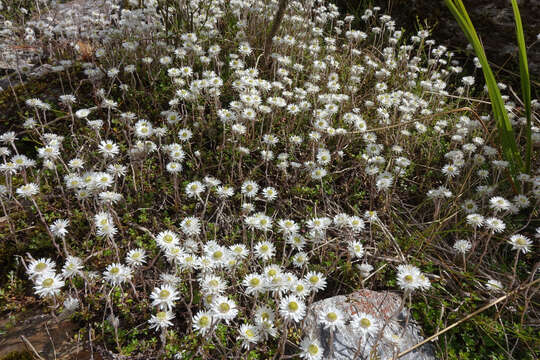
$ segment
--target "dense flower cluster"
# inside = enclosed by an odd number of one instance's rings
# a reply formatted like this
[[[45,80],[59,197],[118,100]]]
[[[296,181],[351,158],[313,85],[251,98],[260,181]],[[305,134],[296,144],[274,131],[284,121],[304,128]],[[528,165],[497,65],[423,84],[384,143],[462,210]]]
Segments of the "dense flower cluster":
[[[475,84],[474,76],[463,76],[460,64],[444,46],[435,44],[425,29],[408,38],[388,16],[370,8],[358,19],[341,16],[334,5],[318,1],[291,1],[279,31],[273,39],[269,66],[263,63],[259,29],[267,25],[277,8],[277,1],[180,1],[181,6],[165,12],[150,0],[119,10],[113,1],[108,16],[94,18],[99,27],[82,33],[95,44],[90,61],[79,63],[92,89],[94,103],[67,85],[55,105],[32,97],[24,102],[30,115],[21,122],[38,145],[36,159],[18,153],[17,134],[8,131],[0,135],[0,170],[5,181],[0,187],[0,198],[4,211],[20,208],[38,213],[63,263],[61,271],[52,258],[30,259],[25,265],[37,295],[47,299],[65,299],[64,308],[89,306],[79,294],[94,288],[111,320],[119,317],[112,290],[148,305],[147,326],[164,334],[172,328],[181,333],[194,332],[207,341],[215,341],[218,328],[232,328],[243,352],[287,335],[287,328],[300,326],[312,302],[328,289],[333,291],[343,263],[356,265],[352,269],[367,287],[381,268],[390,265],[397,290],[408,296],[427,290],[444,276],[420,271],[423,264],[401,248],[401,239],[422,232],[422,247],[435,245],[451,260],[484,264],[507,240],[508,248],[524,256],[535,247],[532,237],[512,226],[513,215],[529,215],[540,200],[540,175],[520,174],[520,194],[512,195],[510,186],[501,186],[509,164],[500,158],[482,125],[491,121],[488,115],[480,117],[453,108],[452,98],[470,93]],[[329,307],[317,316],[325,328],[335,332],[345,325],[352,326],[364,337],[380,335],[386,326],[371,314],[357,313],[347,325],[340,310]],[[168,35],[161,26],[183,11],[190,13],[191,24],[182,24],[175,45],[160,40]],[[298,345],[298,352],[304,359],[322,359],[323,350],[319,340],[305,337]],[[44,206],[37,197],[58,196],[66,205],[61,218],[43,217]],[[145,98],[153,109],[138,106],[137,93],[161,83],[166,102]],[[43,23],[26,24],[39,27],[51,39],[72,30]],[[494,280],[483,274],[485,292],[505,289],[509,279]],[[514,126],[524,125],[515,103],[506,99]],[[56,128],[51,118],[63,110],[69,125]],[[146,194],[152,196],[150,221],[143,221],[149,209],[139,205]],[[65,73],[72,64],[64,60],[56,71]],[[540,142],[540,129],[534,128],[533,141]],[[223,26],[235,33],[223,39]],[[352,28],[353,20],[363,24],[362,30]],[[380,266],[385,257],[397,260]],[[190,325],[179,329],[176,321]]]

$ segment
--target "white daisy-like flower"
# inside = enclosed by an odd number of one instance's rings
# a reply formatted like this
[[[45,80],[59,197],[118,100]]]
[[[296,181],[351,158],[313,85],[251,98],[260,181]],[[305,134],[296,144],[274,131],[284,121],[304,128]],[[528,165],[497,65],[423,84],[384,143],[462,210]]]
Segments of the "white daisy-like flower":
[[[216,193],[220,198],[224,199],[232,197],[234,194],[234,189],[233,187],[228,185],[223,185],[225,186],[218,186],[216,189]]]
[[[140,248],[136,248],[129,251],[126,257],[126,262],[129,266],[133,267],[137,267],[141,266],[146,263],[146,259],[147,255],[145,250]]]
[[[403,290],[408,291],[412,291],[417,289],[421,287],[421,271],[416,267],[412,265],[399,265],[398,267],[397,280],[398,284]]]
[[[292,262],[295,267],[301,268],[308,262],[309,258],[306,252],[301,251],[292,256]]]
[[[83,266],[83,262],[80,258],[72,256],[68,256],[64,265],[62,269],[62,276],[66,279],[77,275],[81,275],[82,273]]]
[[[22,186],[18,188],[17,188],[16,192],[20,197],[29,198],[39,193],[39,187],[37,184],[33,183],[29,183],[27,184]]]
[[[64,280],[58,275],[53,273],[47,273],[38,278],[35,282],[36,285],[34,287],[36,294],[44,298],[46,297],[55,296],[60,293],[61,289],[65,284]]]
[[[202,335],[206,334],[211,328],[213,324],[214,320],[212,313],[208,311],[200,311],[193,317],[192,321],[192,325],[194,330],[199,332]]]
[[[54,274],[56,265],[51,259],[47,258],[40,258],[42,259],[32,260],[28,266],[27,273],[31,279],[41,276],[45,276],[45,274]]]
[[[273,187],[267,187],[262,190],[263,197],[268,201],[272,201],[276,199],[278,194],[277,190]]]
[[[295,322],[299,322],[305,317],[306,307],[304,303],[301,299],[294,295],[290,295],[283,298],[280,303],[279,310],[280,314],[283,318],[287,320],[291,320]]]
[[[295,249],[300,250],[302,250],[306,243],[306,239],[298,233],[295,233],[288,236],[286,240],[288,244],[292,245]]]
[[[250,180],[246,180],[242,185],[241,190],[242,194],[249,198],[256,196],[257,192],[258,192],[259,186],[256,182]]]
[[[323,358],[324,350],[320,343],[317,339],[312,339],[306,336],[302,341],[300,345],[301,350],[300,357],[309,360],[319,360]]]
[[[94,186],[99,189],[105,190],[106,189],[112,185],[114,180],[112,176],[109,174],[105,172],[101,172],[99,173],[95,173],[94,177],[93,178],[93,186]]]
[[[321,311],[318,315],[319,320],[323,324],[324,328],[333,331],[342,327],[345,323],[344,316],[343,312],[338,309],[334,306],[328,306],[321,310]]]
[[[311,290],[315,292],[322,290],[326,287],[326,278],[322,273],[318,272],[311,271],[306,274],[304,278],[309,285]]]
[[[264,260],[268,260],[272,258],[275,254],[275,247],[271,242],[267,241],[261,241],[256,244],[254,250],[256,256]]]
[[[190,237],[195,236],[200,234],[201,230],[201,223],[199,219],[195,217],[188,217],[181,221],[180,226],[184,234]]]
[[[106,281],[110,282],[113,286],[121,284],[127,281],[131,280],[132,274],[132,269],[128,267],[121,264],[115,263],[111,263],[113,264],[109,264],[103,274]]]
[[[227,298],[223,296],[218,296],[212,303],[212,309],[215,315],[214,316],[218,319],[225,320],[228,324],[228,322],[236,317],[238,313],[237,305],[234,301]]]
[[[88,109],[80,109],[76,111],[75,116],[80,119],[85,118],[87,118],[91,111]]]
[[[104,140],[106,141],[101,141],[101,142],[98,148],[99,153],[103,155],[106,158],[113,158],[118,155],[120,151],[119,146],[112,141],[110,140]]]
[[[361,258],[363,257],[365,253],[363,245],[358,241],[353,241],[349,243],[349,247],[348,247],[350,255],[357,258]]]
[[[464,254],[468,252],[472,247],[472,245],[470,241],[466,240],[457,240],[454,244],[453,246],[454,250],[458,252],[459,253]]]
[[[157,306],[161,309],[171,310],[174,306],[174,302],[179,299],[178,293],[176,289],[169,285],[165,284],[160,287],[155,287],[150,296],[152,300],[152,306]]]
[[[358,233],[365,229],[365,222],[360,217],[356,216],[349,216],[348,219],[348,224],[347,224],[353,232]]]
[[[236,258],[241,259],[246,258],[249,253],[245,245],[241,244],[233,244],[235,245],[231,245],[229,249],[232,256]]]
[[[261,293],[265,291],[266,285],[266,281],[264,277],[258,274],[252,273],[254,274],[249,274],[243,279],[242,284],[246,289],[246,292],[248,295]]]
[[[67,233],[67,227],[69,224],[69,220],[67,219],[57,219],[49,227],[51,232],[54,236],[64,238]]]
[[[470,199],[466,200],[465,200],[462,205],[462,209],[467,213],[470,214],[474,213],[478,210],[478,206],[476,204],[474,200]]]
[[[308,283],[304,280],[303,279],[297,280],[299,279],[295,279],[289,287],[290,291],[295,295],[302,299],[306,298],[309,295],[310,291],[310,287]]]
[[[357,268],[360,272],[361,277],[363,278],[367,278],[370,274],[373,269],[373,266],[367,263],[362,263],[364,264],[357,264]]]
[[[311,176],[313,180],[320,180],[327,175],[327,171],[323,168],[316,168],[311,171]]]
[[[222,278],[216,275],[208,274],[200,281],[201,287],[202,292],[207,295],[209,294],[216,295],[221,295],[225,290],[227,286],[227,282]]]
[[[530,200],[525,195],[521,194],[514,196],[513,201],[514,205],[520,209],[522,209],[526,208],[530,206]]]
[[[164,249],[166,258],[172,264],[180,263],[183,258],[184,254],[184,249],[178,246],[171,246]]]
[[[168,164],[167,162],[166,169],[167,171],[173,174],[177,174],[181,172],[183,168],[181,164],[177,162],[169,162]]]
[[[527,237],[523,235],[519,234],[516,234],[511,236],[508,242],[512,245],[512,249],[524,253],[530,252],[532,245],[532,241]]]
[[[239,332],[240,338],[242,341],[242,346],[247,349],[252,344],[256,344],[259,340],[260,339],[259,332],[258,328],[253,325],[249,324],[242,324],[240,327]]]
[[[488,229],[494,233],[499,233],[504,231],[506,227],[506,224],[500,219],[493,217],[485,219],[485,225]]]
[[[68,162],[68,165],[71,169],[75,170],[79,170],[83,169],[84,162],[82,159],[78,158],[74,158]]]
[[[490,204],[490,208],[494,210],[496,212],[509,210],[511,206],[511,202],[499,196],[494,197],[490,198],[489,202]]]
[[[152,315],[149,321],[150,327],[151,329],[154,328],[158,330],[166,329],[174,324],[170,321],[175,317],[172,311],[166,310],[164,311],[160,311],[155,314],[157,315]]]
[[[199,181],[195,181],[186,185],[185,189],[186,193],[190,198],[195,197],[199,197],[201,193],[205,191],[206,188],[204,184]]]
[[[77,310],[80,306],[79,300],[78,299],[71,296],[69,296],[64,300],[63,305],[66,311],[71,312]]]
[[[482,215],[474,213],[475,214],[471,214],[467,215],[466,219],[467,223],[468,224],[476,228],[480,227],[485,224],[485,219]]]
[[[171,231],[167,230],[159,233],[156,237],[156,242],[159,247],[163,250],[165,250],[168,248],[178,245],[180,240],[179,241],[178,235]]]
[[[362,334],[363,337],[370,336],[368,335],[374,336],[377,334],[380,328],[380,325],[376,318],[370,314],[362,312],[353,315],[351,321],[351,326]]]
[[[182,142],[185,142],[191,139],[193,135],[190,129],[181,129],[178,134],[179,138]]]
[[[368,223],[369,222],[372,223],[378,221],[379,218],[378,217],[377,211],[373,210],[366,210],[365,214],[364,212],[364,217]]]

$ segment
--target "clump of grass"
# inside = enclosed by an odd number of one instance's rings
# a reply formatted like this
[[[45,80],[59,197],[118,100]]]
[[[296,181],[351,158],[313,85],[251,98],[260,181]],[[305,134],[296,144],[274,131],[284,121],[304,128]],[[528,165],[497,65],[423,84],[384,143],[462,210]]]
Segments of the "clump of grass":
[[[508,113],[494,75],[488,62],[484,49],[462,1],[460,0],[445,0],[448,7],[454,16],[473,48],[481,66],[488,89],[492,107],[498,129],[500,143],[505,159],[509,162],[512,175],[515,179],[520,171],[530,174],[531,168],[532,145],[531,138],[531,87],[528,68],[526,50],[522,25],[518,6],[516,0],[512,0],[512,6],[514,14],[516,27],[516,34],[519,52],[519,64],[523,103],[525,108],[526,121],[527,121],[525,130],[526,146],[524,159],[520,154],[517,143],[517,139],[508,116]],[[518,182],[515,186],[520,186]]]

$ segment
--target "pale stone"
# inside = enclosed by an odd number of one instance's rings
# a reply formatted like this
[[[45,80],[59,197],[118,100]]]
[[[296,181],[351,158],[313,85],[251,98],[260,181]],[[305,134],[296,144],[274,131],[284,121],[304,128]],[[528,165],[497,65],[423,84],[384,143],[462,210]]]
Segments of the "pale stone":
[[[383,360],[392,359],[400,352],[404,351],[417,344],[424,339],[420,334],[421,330],[408,315],[408,310],[401,306],[402,300],[400,296],[391,292],[378,292],[367,290],[361,290],[346,296],[336,296],[313,303],[310,307],[304,323],[304,333],[308,336],[318,339],[325,349],[324,359],[349,360],[355,359],[359,360],[375,358]],[[381,330],[378,335],[363,338],[361,334],[353,329],[349,324],[353,315],[362,312],[367,313],[375,317],[381,326]],[[329,306],[333,306],[342,311],[345,317],[345,327],[335,330],[332,337],[329,330],[325,330],[323,324],[317,319],[322,310]],[[436,360],[432,344],[426,344],[399,359],[404,360]],[[401,338],[400,345],[394,345],[384,334],[398,334]],[[372,352],[379,357],[370,357]],[[330,343],[333,337],[332,346]]]

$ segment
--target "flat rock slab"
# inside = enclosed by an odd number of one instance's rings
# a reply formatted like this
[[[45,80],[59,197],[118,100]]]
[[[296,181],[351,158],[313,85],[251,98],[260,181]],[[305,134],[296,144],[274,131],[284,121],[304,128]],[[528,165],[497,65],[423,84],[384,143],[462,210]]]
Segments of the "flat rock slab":
[[[309,336],[320,341],[325,350],[323,359],[350,360],[367,360],[375,358],[382,359],[393,359],[399,352],[404,351],[424,340],[420,333],[420,328],[408,316],[408,310],[402,306],[402,300],[400,296],[391,292],[378,292],[367,290],[361,290],[346,296],[337,296],[316,302],[311,305],[304,323],[304,333]],[[363,338],[359,331],[353,329],[349,324],[353,315],[361,312],[370,314],[381,324],[386,324],[376,336],[370,336]],[[333,306],[342,311],[345,317],[345,326],[341,329],[337,329],[332,335],[318,319],[319,314],[328,306]],[[399,359],[403,360],[436,360],[434,349],[431,344],[426,344]],[[389,340],[389,334],[399,336],[399,342]],[[376,353],[377,357],[373,357]]]

